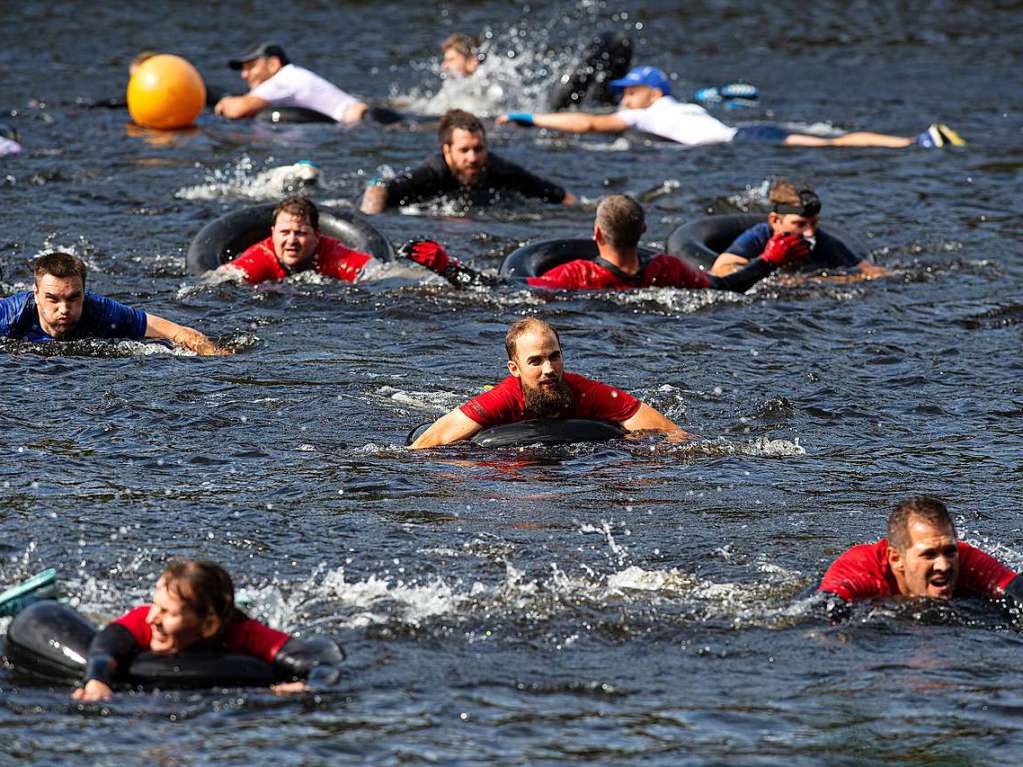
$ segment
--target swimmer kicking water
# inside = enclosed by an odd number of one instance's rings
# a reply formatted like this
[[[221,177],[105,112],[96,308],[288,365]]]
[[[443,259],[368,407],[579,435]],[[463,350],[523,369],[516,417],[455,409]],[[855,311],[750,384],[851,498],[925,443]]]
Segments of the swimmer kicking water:
[[[744,292],[782,265],[807,258],[811,247],[799,233],[779,234],[772,237],[760,255],[742,268],[724,276],[708,274],[668,254],[657,255],[645,264],[640,262],[638,248],[640,238],[645,229],[643,209],[631,198],[624,195],[612,195],[602,199],[597,208],[593,234],[600,256],[594,260],[579,259],[560,265],[537,277],[529,277],[525,281],[529,287],[553,289],[623,290],[651,287],[724,290]],[[439,274],[456,286],[493,286],[514,284],[514,280],[500,275],[485,274],[464,265],[449,256],[440,244],[432,241],[413,241],[404,245],[401,250],[407,257]]]
[[[565,372],[559,335],[552,326],[539,318],[526,318],[513,323],[506,335],[507,367],[510,375],[494,388],[474,398],[440,418],[412,443],[411,450],[445,445],[469,439],[484,428],[540,418],[574,418],[600,420],[619,424],[628,432],[654,431],[666,433],[671,441],[685,441],[694,437],[656,410],[623,391],[576,374]]]
[[[89,338],[122,339],[163,339],[201,355],[230,355],[231,351],[215,344],[200,332],[85,290],[87,269],[83,261],[76,256],[63,252],[54,252],[38,257],[34,263],[34,288],[0,300],[0,336],[31,342],[68,341]]]

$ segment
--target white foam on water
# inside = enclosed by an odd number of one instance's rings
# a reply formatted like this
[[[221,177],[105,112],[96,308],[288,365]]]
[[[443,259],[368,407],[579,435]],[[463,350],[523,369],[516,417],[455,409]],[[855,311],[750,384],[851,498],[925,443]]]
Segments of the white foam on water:
[[[195,186],[179,189],[174,196],[179,199],[198,200],[212,200],[231,197],[258,200],[274,200],[291,193],[315,187],[322,182],[320,171],[316,166],[305,161],[257,170],[249,156],[244,156],[238,161],[223,168],[206,171],[203,183]]]

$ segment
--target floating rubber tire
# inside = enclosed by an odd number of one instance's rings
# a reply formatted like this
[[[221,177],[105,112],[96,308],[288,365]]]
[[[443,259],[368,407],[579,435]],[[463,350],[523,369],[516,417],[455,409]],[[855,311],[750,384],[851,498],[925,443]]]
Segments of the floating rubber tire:
[[[536,444],[547,445],[596,442],[604,442],[622,437],[626,432],[620,425],[609,422],[585,419],[545,419],[518,422],[491,427],[478,432],[470,441],[474,445],[490,448],[513,447]]]
[[[726,252],[736,238],[748,229],[766,220],[764,214],[731,214],[705,217],[684,224],[672,232],[667,242],[667,252],[671,255],[704,265],[708,269],[720,254]],[[868,260],[867,251],[858,240],[848,235],[829,228],[827,232],[830,238],[837,241],[837,246],[846,248],[860,260]],[[818,248],[823,245],[819,239]]]
[[[249,247],[270,235],[272,214],[278,203],[268,203],[235,211],[213,221],[203,227],[190,244],[186,259],[189,273],[200,274],[218,267],[237,257]],[[349,248],[370,254],[379,261],[390,261],[394,259],[393,249],[387,239],[363,218],[352,212],[321,208],[319,212],[319,233],[338,239]]]
[[[578,238],[580,239],[559,239],[539,241],[522,247],[513,252],[506,257],[500,269],[502,275],[523,279],[529,277],[541,276],[557,266],[576,260],[595,260],[599,254],[595,240]],[[642,246],[639,250],[640,264],[644,265],[660,252]]]
[[[313,123],[335,123],[336,121],[331,117],[318,111],[301,107],[267,107],[258,113],[257,118],[263,121],[274,123],[304,124]]]

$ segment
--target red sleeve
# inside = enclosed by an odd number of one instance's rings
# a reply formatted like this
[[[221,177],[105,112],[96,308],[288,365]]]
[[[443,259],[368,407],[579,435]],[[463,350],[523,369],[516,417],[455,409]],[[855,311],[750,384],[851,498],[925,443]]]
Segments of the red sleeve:
[[[963,596],[984,596],[996,599],[1002,596],[1007,585],[1016,577],[1017,573],[1004,565],[992,556],[969,544],[960,542],[958,546],[959,556],[959,580],[956,591]]]
[[[524,404],[518,379],[513,376],[509,376],[496,387],[473,398],[460,407],[461,412],[484,428],[495,425],[514,422],[522,420]]]
[[[339,241],[333,238],[321,236],[318,248],[317,263],[317,272],[347,282],[354,282],[361,272],[363,268],[373,257],[368,254],[348,248]]]
[[[234,625],[229,629],[225,644],[225,648],[228,653],[254,656],[272,664],[280,649],[290,638],[288,634],[272,629],[253,619],[249,618]]]
[[[643,286],[654,287],[668,287],[692,289],[706,289],[710,283],[707,274],[679,259],[666,254],[660,254],[651,260],[643,270],[642,279]]]
[[[597,381],[592,380],[576,374],[566,373],[564,377],[573,392],[574,415],[577,417],[621,423],[632,417],[641,406],[641,402],[627,392]]]
[[[249,247],[239,256],[226,265],[241,270],[245,275],[246,283],[255,284],[263,281],[284,279],[286,275],[273,251],[272,238],[268,238]]]
[[[526,283],[532,287],[539,287],[553,289],[594,289],[619,288],[623,287],[611,272],[590,261],[578,259],[555,267],[538,277],[529,277]]]
[[[831,564],[821,581],[819,591],[834,593],[847,602],[876,597],[891,596],[894,592],[886,573],[887,540],[883,539],[877,543],[857,545],[849,549]]]
[[[140,648],[148,650],[150,644],[152,632],[150,626],[145,622],[151,605],[143,605],[132,610],[128,613],[113,621],[115,623],[124,627],[130,631]]]

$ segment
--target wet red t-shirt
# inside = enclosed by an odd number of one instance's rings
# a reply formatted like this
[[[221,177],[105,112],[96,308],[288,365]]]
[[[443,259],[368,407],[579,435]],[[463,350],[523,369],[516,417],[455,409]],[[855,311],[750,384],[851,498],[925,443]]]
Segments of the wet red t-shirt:
[[[253,619],[248,618],[229,627],[225,636],[224,651],[231,654],[251,655],[272,664],[280,649],[290,638],[288,634],[272,629]],[[145,622],[150,606],[144,604],[112,622],[123,626],[129,630],[142,650],[148,651],[152,635],[152,628]]]
[[[564,380],[572,394],[572,407],[558,416],[561,418],[574,418],[598,420],[620,423],[632,417],[641,406],[641,402],[631,395],[621,390],[576,374],[564,373]],[[536,415],[526,410],[524,397],[519,378],[510,375],[497,386],[462,405],[460,409],[465,415],[485,428],[497,425],[536,419]]]
[[[364,267],[373,257],[366,253],[350,249],[336,239],[321,235],[313,261],[313,267],[318,273],[347,282],[354,282]],[[245,250],[242,254],[227,264],[244,272],[246,281],[250,284],[271,280],[283,280],[289,273],[274,254],[272,237],[268,237]]]
[[[888,541],[884,538],[875,543],[858,545],[849,549],[831,564],[820,583],[819,590],[833,593],[847,601],[899,595],[899,590],[888,560]],[[966,543],[958,542],[959,574],[954,596],[983,596],[991,598],[1001,598],[1005,588],[1017,574],[990,555]]]
[[[696,289],[708,288],[710,281],[706,274],[679,259],[666,254],[660,254],[649,261],[637,275],[635,280],[626,281],[613,271],[600,263],[583,259],[576,260],[557,266],[540,276],[527,278],[527,284],[533,287],[556,289],[622,290],[649,287],[666,287]]]

